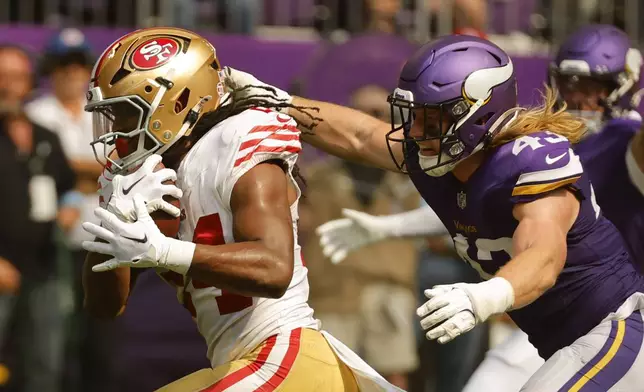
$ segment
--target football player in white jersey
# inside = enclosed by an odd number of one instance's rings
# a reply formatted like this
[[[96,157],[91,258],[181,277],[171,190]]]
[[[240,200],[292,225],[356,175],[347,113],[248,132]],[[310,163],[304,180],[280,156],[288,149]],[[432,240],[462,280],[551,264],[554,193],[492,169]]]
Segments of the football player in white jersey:
[[[177,288],[178,298],[194,317],[207,343],[212,369],[204,369],[166,386],[160,391],[398,391],[345,346],[321,330],[307,302],[309,289],[306,270],[297,241],[297,203],[301,193],[297,183],[296,160],[301,147],[296,123],[288,116],[262,107],[262,97],[238,99],[238,94],[224,92],[223,75],[213,46],[202,37],[182,29],[156,28],[136,31],[117,40],[101,56],[93,72],[86,110],[95,113],[95,150],[109,169],[100,180],[104,207],[96,210],[101,226],[86,222],[83,227],[98,238],[83,244],[89,252],[84,274],[86,304],[91,312],[114,317],[124,309],[134,279],[133,270],[153,267],[164,279]],[[156,208],[182,218],[177,238],[165,237],[149,215]],[[182,211],[162,200],[164,194],[180,198]],[[166,169],[153,171],[162,158]],[[162,182],[175,179],[177,187]]]

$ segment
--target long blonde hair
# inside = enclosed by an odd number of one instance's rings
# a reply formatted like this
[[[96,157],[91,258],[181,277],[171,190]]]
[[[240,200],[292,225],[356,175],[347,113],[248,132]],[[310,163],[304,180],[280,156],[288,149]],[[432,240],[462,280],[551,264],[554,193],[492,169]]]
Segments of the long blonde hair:
[[[573,144],[579,142],[583,137],[587,130],[585,123],[580,119],[566,111],[566,107],[565,102],[560,108],[555,109],[558,94],[557,91],[546,85],[542,94],[543,104],[534,108],[530,108],[518,114],[517,119],[497,134],[491,142],[490,147],[496,147],[514,140],[523,136],[542,131],[549,131],[565,137]]]

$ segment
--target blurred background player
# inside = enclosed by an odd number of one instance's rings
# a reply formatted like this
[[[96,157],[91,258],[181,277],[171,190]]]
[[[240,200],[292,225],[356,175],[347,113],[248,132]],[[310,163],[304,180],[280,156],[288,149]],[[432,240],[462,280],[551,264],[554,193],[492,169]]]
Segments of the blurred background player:
[[[640,131],[642,117],[636,110],[640,96],[639,85],[642,66],[642,56],[639,50],[631,45],[629,37],[616,27],[607,25],[591,25],[578,30],[562,45],[550,69],[551,82],[560,92],[560,97],[574,114],[578,115],[589,123],[589,134],[575,147],[590,175],[598,202],[605,216],[611,220],[624,236],[632,256],[640,271],[644,271],[644,245],[640,239],[644,224],[644,137]]]
[[[56,33],[46,45],[39,66],[40,76],[44,78],[42,82],[48,83],[52,90],[27,104],[25,110],[30,119],[41,126],[53,131],[60,139],[66,156],[75,172],[77,180],[76,189],[82,197],[79,207],[81,211],[80,219],[66,235],[65,244],[71,251],[72,259],[71,278],[75,311],[71,326],[75,332],[71,334],[67,365],[67,388],[72,391],[80,382],[79,390],[100,391],[110,387],[105,380],[111,378],[109,361],[111,342],[109,332],[114,326],[91,319],[82,310],[83,293],[81,281],[83,263],[87,252],[82,249],[82,241],[93,239],[81,227],[82,221],[97,221],[93,214],[93,210],[98,207],[97,180],[103,168],[96,160],[90,144],[93,139],[91,114],[84,111],[87,87],[94,59],[90,46],[82,32],[74,28],[67,28]]]
[[[0,344],[15,355],[3,357],[16,366],[10,381],[20,391],[59,391],[61,386],[65,343],[65,325],[68,314],[63,305],[64,290],[59,281],[58,250],[56,240],[58,227],[69,232],[79,217],[78,196],[74,191],[76,177],[65,157],[57,136],[46,129],[30,121],[24,112],[24,103],[31,93],[35,79],[29,54],[21,47],[0,45],[0,173],[3,183],[0,201],[6,207],[4,222],[0,227],[0,271],[2,286],[0,297]],[[6,381],[6,371],[2,378]]]

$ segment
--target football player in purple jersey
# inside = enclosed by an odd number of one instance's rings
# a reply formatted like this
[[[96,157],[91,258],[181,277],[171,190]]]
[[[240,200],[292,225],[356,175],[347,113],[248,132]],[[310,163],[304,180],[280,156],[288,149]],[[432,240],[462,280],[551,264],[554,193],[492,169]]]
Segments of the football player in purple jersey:
[[[616,27],[608,25],[589,25],[580,29],[569,37],[559,49],[549,68],[549,80],[552,87],[558,89],[561,100],[566,103],[569,112],[583,119],[586,123],[589,132],[573,148],[580,158],[596,193],[596,198],[602,212],[617,228],[625,239],[633,261],[640,271],[644,271],[644,243],[641,236],[644,231],[644,176],[641,165],[644,142],[640,129],[642,120],[636,109],[639,103],[638,87],[643,59],[638,49],[631,47],[629,37]],[[464,392],[480,391],[483,386],[499,392],[517,391],[539,367],[539,360],[525,333],[516,328],[502,343],[490,350],[465,387]],[[418,215],[415,219],[430,216],[427,211],[416,210]]]
[[[550,84],[557,88],[569,111],[586,120],[589,132],[574,148],[591,180],[602,212],[620,231],[639,270],[644,271],[644,164],[644,135],[639,131],[642,124],[642,118],[636,110],[640,100],[638,88],[642,63],[642,55],[638,49],[631,47],[629,37],[618,28],[608,25],[592,25],[582,28],[568,38],[560,48],[550,67]]]
[[[550,65],[549,85],[559,90],[559,98],[567,104],[567,111],[585,120],[588,129],[583,138],[573,148],[579,156],[590,179],[603,214],[617,227],[625,239],[633,260],[640,271],[644,271],[644,242],[641,234],[644,230],[644,175],[642,171],[644,137],[640,131],[641,117],[635,109],[639,103],[638,87],[643,59],[638,49],[631,47],[628,36],[616,27],[608,25],[588,25],[573,33],[562,45]],[[339,262],[352,250],[384,238],[436,234],[443,230],[442,224],[431,208],[427,207],[404,213],[378,217],[351,210],[344,210],[345,218],[326,223],[318,229],[327,254],[335,262]],[[539,367],[542,362],[524,333],[517,329],[502,343],[488,352],[485,360],[473,375],[464,392],[490,389],[501,392],[518,390]]]
[[[424,45],[407,61],[401,73],[398,86],[390,98],[391,108],[402,116],[402,124],[389,125],[348,108],[289,95],[263,84],[251,75],[228,69],[229,86],[245,86],[248,93],[264,92],[268,99],[319,109],[309,116],[289,111],[304,127],[311,125],[311,116],[324,120],[304,140],[334,155],[387,169],[405,171],[448,230],[461,257],[480,273],[485,282],[437,286],[426,291],[428,301],[417,310],[427,337],[445,344],[495,314],[508,312],[546,361],[522,389],[528,391],[593,388],[631,390],[641,388],[644,376],[636,370],[644,368],[643,339],[644,278],[635,269],[620,233],[601,213],[579,157],[571,148],[587,132],[584,123],[563,109],[555,110],[556,95],[547,90],[543,106],[527,110],[516,107],[516,81],[512,61],[500,48],[486,40],[465,36],[447,36]]]

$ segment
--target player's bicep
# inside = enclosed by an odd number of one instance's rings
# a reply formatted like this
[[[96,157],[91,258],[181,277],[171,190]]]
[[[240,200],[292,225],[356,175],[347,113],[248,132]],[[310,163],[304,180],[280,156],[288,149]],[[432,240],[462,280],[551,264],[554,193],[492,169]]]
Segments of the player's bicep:
[[[580,203],[576,196],[570,191],[562,188],[551,192],[546,196],[530,202],[517,204],[513,209],[513,214],[519,223],[513,237],[514,254],[517,254],[538,243],[545,246],[560,247],[565,247],[567,234],[576,220],[580,207]]]
[[[233,235],[236,242],[253,241],[261,241],[267,248],[285,258],[293,260],[294,239],[289,199],[289,180],[282,166],[274,161],[268,161],[255,166],[242,175],[233,187],[230,202],[233,218]]]

